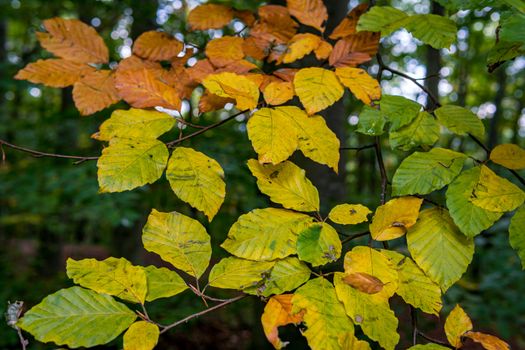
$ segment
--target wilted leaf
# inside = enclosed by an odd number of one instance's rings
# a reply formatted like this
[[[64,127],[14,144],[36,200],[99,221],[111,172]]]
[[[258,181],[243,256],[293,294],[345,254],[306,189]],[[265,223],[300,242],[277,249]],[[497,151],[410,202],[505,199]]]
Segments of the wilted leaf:
[[[525,270],[525,206],[521,206],[516,212],[512,218],[510,223],[509,230],[509,239],[511,247],[516,250],[521,260],[522,266]]]
[[[299,259],[310,263],[314,266],[324,265],[328,263],[336,261],[341,256],[342,245],[337,232],[333,227],[325,223],[313,223],[300,232],[297,238],[297,252]]]
[[[366,273],[351,273],[344,276],[343,281],[347,284],[356,289],[364,293],[369,294],[375,294],[379,292],[383,289],[384,284],[378,278],[373,276]]]
[[[289,82],[286,82],[271,82],[264,88],[263,92],[265,101],[270,105],[279,105],[284,103],[288,101],[294,97],[293,83]]]
[[[470,318],[458,304],[457,304],[447,317],[444,327],[447,338],[451,345],[457,348],[462,347],[462,343],[461,338],[466,332],[472,330],[473,326]]]
[[[513,144],[505,144],[496,146],[490,153],[490,158],[493,162],[504,166],[509,169],[513,169],[517,170],[525,168],[525,150],[517,145]]]
[[[381,98],[381,89],[378,81],[371,77],[365,70],[359,68],[345,67],[340,68],[336,68],[335,73],[343,85],[349,88],[356,98],[360,100],[365,104],[369,104],[373,101],[377,100]]]
[[[146,301],[150,302],[160,298],[167,298],[178,294],[189,288],[185,282],[177,273],[166,268],[158,268],[154,266],[148,266],[144,268],[147,280],[147,290]]]
[[[187,21],[192,30],[198,30],[219,29],[228,24],[233,18],[233,10],[229,7],[218,4],[205,4],[195,7],[188,15]]]
[[[484,349],[489,350],[510,350],[510,346],[502,340],[492,335],[476,332],[468,331],[463,335],[482,345]]]
[[[152,350],[157,344],[160,333],[158,326],[152,323],[144,321],[138,321],[131,325],[125,333],[123,337],[123,343],[124,350]]]
[[[372,213],[370,209],[360,204],[341,204],[334,207],[330,212],[328,216],[330,220],[336,223],[346,225],[353,225],[368,221],[368,214]]]
[[[89,115],[102,110],[121,100],[115,87],[115,77],[111,70],[99,70],[83,76],[79,81],[75,82],[73,89],[73,99],[76,107],[82,115]]]
[[[149,60],[158,61],[169,60],[175,57],[182,51],[184,44],[171,35],[165,32],[153,31],[148,31],[141,34],[135,41],[133,45],[133,53],[138,56]]]
[[[297,18],[301,23],[315,28],[322,32],[324,31],[326,23],[328,19],[328,15],[327,10],[322,0],[287,0],[287,6],[289,11],[291,15]]]
[[[209,59],[212,64],[217,67],[223,67],[227,65],[240,60],[244,58],[243,43],[243,38],[230,36],[224,36],[224,37],[212,39],[207,44],[205,50],[206,55]]]
[[[278,335],[278,327],[292,323],[298,324],[298,323],[302,322],[303,311],[292,316],[292,302],[293,294],[285,294],[281,295],[277,295],[269,299],[269,300],[264,309],[264,311],[261,317],[261,321],[266,337],[275,348],[276,349],[281,349],[287,345],[287,342],[282,342]]]
[[[238,110],[253,109],[257,106],[259,96],[259,90],[257,85],[249,79],[247,77],[228,72],[221,73],[208,75],[202,82],[205,87],[212,93],[222,97],[227,97],[235,99]]]
[[[446,127],[452,132],[459,135],[464,135],[471,134],[482,139],[485,134],[485,129],[482,122],[476,114],[465,108],[451,105],[445,105],[435,110],[434,112],[437,117],[439,122]]]
[[[339,82],[334,72],[325,69],[313,67],[315,68],[303,68],[296,73],[294,79],[294,85],[296,93],[308,113],[309,114],[313,114],[330,106],[340,99],[343,95],[344,91],[343,87]]]
[[[261,262],[242,259],[234,257],[227,257],[229,258],[224,258],[218,263],[214,265],[210,272],[208,285],[215,287],[226,289],[234,289],[241,290],[255,286],[269,276],[274,265],[275,265],[275,261],[267,262]]]
[[[370,228],[370,232],[374,240],[383,241],[394,239],[402,236],[406,233],[408,228],[412,227],[416,222],[423,199],[414,197],[401,197],[399,198],[395,198],[382,205],[377,208],[369,228]]]
[[[16,74],[15,79],[22,80],[27,80],[33,83],[43,84],[47,86],[59,88],[67,87],[72,85],[83,77],[95,71],[94,68],[86,64],[74,62],[63,59],[48,59],[44,60],[37,60],[36,62],[30,63]]]
[[[321,42],[321,38],[319,36],[309,33],[301,33],[295,35],[288,44],[288,47],[282,59],[282,63],[290,63],[302,58],[315,50],[319,46]]]

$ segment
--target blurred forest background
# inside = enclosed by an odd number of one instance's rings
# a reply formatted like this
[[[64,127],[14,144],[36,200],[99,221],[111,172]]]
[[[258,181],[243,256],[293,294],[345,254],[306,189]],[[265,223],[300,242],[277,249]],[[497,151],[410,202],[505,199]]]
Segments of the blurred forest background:
[[[255,155],[246,134],[243,117],[236,121],[192,139],[188,144],[218,160],[225,170],[228,192],[225,203],[211,224],[175,197],[164,180],[132,192],[98,195],[95,161],[75,165],[70,160],[34,157],[3,147],[0,170],[0,312],[4,312],[8,301],[23,300],[29,308],[47,295],[70,284],[65,275],[65,258],[124,256],[136,264],[160,264],[159,260],[145,252],[140,241],[140,232],[150,210],[179,211],[195,217],[205,224],[216,246],[223,241],[229,228],[239,215],[255,208],[268,206],[267,199],[259,194],[245,162]],[[223,31],[187,33],[185,15],[199,1],[159,0],[0,0],[0,139],[41,151],[77,155],[100,155],[102,145],[89,137],[112,112],[108,109],[89,117],[81,117],[74,107],[70,90],[48,88],[11,78],[28,63],[50,55],[38,46],[34,32],[41,30],[42,20],[57,16],[79,19],[94,26],[105,39],[114,61],[130,55],[133,39],[145,31],[159,28],[202,47],[208,39],[222,35]],[[431,77],[421,81],[440,97],[441,102],[471,107],[485,123],[488,145],[510,142],[525,147],[525,59],[519,58],[488,74],[486,67],[487,53],[494,44],[497,24],[501,14],[490,7],[491,1],[439,1],[447,6],[425,0],[394,0],[388,4],[409,12],[453,15],[459,29],[457,41],[451,48],[438,51],[422,45],[403,30],[384,40],[380,51],[386,63],[416,78]],[[494,227],[476,238],[476,255],[465,277],[447,292],[444,300],[446,313],[459,301],[473,319],[477,329],[498,335],[517,348],[525,349],[525,277],[516,254],[510,249],[506,229],[510,217],[504,216]],[[248,299],[194,321],[163,336],[159,349],[268,349],[259,320],[263,305],[255,298]],[[375,208],[379,203],[380,182],[373,149],[341,151],[346,169],[337,177],[303,159],[295,158],[324,195],[323,206],[344,202],[363,203]],[[360,104],[349,98],[329,110],[331,126],[341,139],[343,147],[356,147],[371,143],[371,138],[353,132],[357,123]],[[187,291],[173,299],[154,303],[151,312],[163,321],[177,320],[204,307],[201,300]],[[411,82],[385,72],[382,88],[387,93],[405,96],[426,104],[426,96]],[[327,0],[330,16],[329,31],[358,1]],[[483,152],[468,139],[444,135],[439,144],[483,156]],[[197,101],[189,101],[182,111],[195,123],[209,123],[229,115],[232,111],[221,111],[198,117],[193,109]],[[0,349],[19,349],[17,334],[0,321]],[[384,149],[389,176],[406,154],[391,151],[386,142]],[[408,309],[400,304],[395,313],[400,317],[401,338],[409,339]],[[306,343],[292,327],[286,330],[285,340],[293,339],[290,348],[305,349]],[[255,9],[263,2],[256,0],[220,1],[241,9]],[[435,327],[443,321],[430,317],[420,325],[438,338],[442,335]],[[223,32],[233,33],[243,26],[235,22]],[[31,341],[30,349],[56,349]],[[378,65],[368,64],[370,73],[377,73]],[[215,249],[214,258],[219,259],[225,252]],[[434,200],[444,203],[443,193],[435,196]],[[458,11],[457,3],[472,9]],[[112,109],[127,108],[122,102]],[[176,130],[165,139],[178,137]],[[118,349],[121,344],[115,343],[111,349]]]

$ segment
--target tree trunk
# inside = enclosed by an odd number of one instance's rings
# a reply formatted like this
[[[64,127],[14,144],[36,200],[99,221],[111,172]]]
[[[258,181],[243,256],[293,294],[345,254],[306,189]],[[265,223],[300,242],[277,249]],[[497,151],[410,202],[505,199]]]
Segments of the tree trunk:
[[[427,76],[433,75],[432,77],[425,80],[425,86],[428,90],[434,96],[439,100],[439,90],[438,88],[440,79],[439,74],[442,67],[441,57],[439,49],[431,48],[433,47],[428,46],[426,54]],[[444,16],[444,8],[439,4],[433,0],[432,5],[432,14]],[[428,98],[427,101],[427,109],[434,110],[437,106],[432,99]]]

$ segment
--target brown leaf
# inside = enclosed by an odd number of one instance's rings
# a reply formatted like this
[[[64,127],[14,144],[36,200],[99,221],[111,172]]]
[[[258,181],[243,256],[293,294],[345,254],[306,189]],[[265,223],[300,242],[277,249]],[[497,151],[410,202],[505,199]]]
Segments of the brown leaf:
[[[89,115],[104,109],[121,100],[115,87],[115,81],[113,72],[109,70],[98,70],[100,71],[95,71],[85,76],[79,81],[75,83],[72,92],[75,105],[82,115]]]
[[[161,75],[161,71],[164,70],[159,62],[155,62],[143,59],[137,56],[133,55],[120,61],[117,69],[120,71],[128,70],[139,69],[145,68],[146,69],[158,71],[158,74]]]
[[[198,30],[219,29],[230,23],[233,18],[233,10],[229,7],[217,4],[205,4],[195,7],[189,14],[187,20],[191,30]]]
[[[198,85],[199,83],[192,79],[188,72],[188,69],[182,66],[176,66],[171,68],[168,72],[163,75],[163,79],[160,80],[163,81],[174,88],[177,92],[179,97],[185,99],[189,99],[193,91]]]
[[[172,68],[180,67],[184,67],[189,59],[190,58],[192,57],[194,53],[194,49],[192,48],[187,48],[185,53],[184,56],[180,57],[174,57],[172,58],[170,63]]]
[[[86,75],[96,70],[89,65],[70,61],[63,59],[46,59],[30,63],[16,74],[15,79],[22,80],[27,80],[33,83],[39,83],[47,86],[61,88],[73,85],[76,82]]]
[[[183,50],[183,43],[172,36],[164,32],[152,31],[147,31],[149,32],[142,33],[136,40],[133,45],[133,53],[138,56],[147,59],[155,61],[169,60],[178,55]]]
[[[243,50],[245,55],[253,58],[257,60],[263,60],[268,54],[270,50],[271,44],[270,42],[264,39],[256,37],[250,36],[244,40],[243,45]]]
[[[361,52],[369,54],[370,56],[374,56],[378,51],[379,41],[380,37],[380,33],[376,32],[370,32],[364,31],[354,34],[350,35],[344,38],[344,40],[350,42],[350,51],[355,52]]]
[[[208,75],[214,73],[215,69],[208,59],[203,59],[205,60],[199,60],[195,65],[191,67],[186,70],[189,75],[191,79],[199,83],[201,83]]]
[[[295,17],[302,23],[306,25],[311,26],[323,32],[324,32],[326,22],[328,18],[327,10],[322,0],[287,0],[287,6],[289,11],[291,15]]]
[[[349,35],[356,33],[356,28],[359,18],[368,8],[368,4],[364,3],[357,6],[350,11],[347,15],[332,32],[329,37],[331,39],[336,39],[343,38]]]
[[[262,6],[258,9],[259,19],[251,30],[250,34],[255,37],[259,38],[271,43],[282,44],[286,44],[296,33],[298,25],[291,17],[286,7],[275,5],[268,5]]]
[[[476,342],[480,343],[486,350],[509,350],[510,348],[508,344],[502,340],[494,336],[478,332],[469,331],[463,335],[469,338]]]
[[[290,68],[282,68],[273,72],[274,75],[286,81],[293,82],[296,72],[297,74],[298,69]]]
[[[378,293],[382,290],[384,285],[380,279],[369,274],[361,272],[352,273],[344,277],[344,282],[356,289],[364,293],[370,294],[374,294]]]
[[[231,98],[222,97],[211,93],[209,91],[205,91],[201,97],[199,101],[198,107],[200,112],[203,113],[219,110],[223,108],[227,103],[235,103],[235,99]]]
[[[371,60],[371,56],[364,52],[357,52],[353,51],[352,46],[352,42],[344,39],[340,39],[335,45],[329,57],[329,65],[336,67],[354,67],[360,64]]]
[[[246,26],[251,27],[255,22],[255,17],[252,11],[246,10],[234,10],[234,17],[235,17],[242,21]]]
[[[223,67],[216,70],[215,73],[228,72],[236,73],[241,75],[246,74],[255,69],[258,69],[258,66],[248,61],[244,60],[238,60],[240,61],[235,61]]]
[[[229,64],[240,60],[244,58],[243,45],[243,38],[230,36],[224,36],[226,37],[217,38],[210,41],[207,43],[205,51],[206,55],[209,59],[212,64],[217,67],[223,67]]]
[[[293,294],[283,294],[274,296],[270,299],[265,307],[264,312],[261,317],[261,321],[263,326],[264,332],[267,338],[276,349],[280,349],[286,345],[286,344],[281,341],[278,336],[278,327],[292,323],[298,323],[302,322],[305,311],[304,310],[296,314],[292,314],[292,302]]]
[[[83,63],[107,63],[109,59],[109,54],[108,49],[103,40],[98,34],[94,28],[76,19],[72,19],[53,18],[44,21],[44,27],[48,33],[40,32],[37,33],[37,37],[42,47],[59,57],[73,61]]]

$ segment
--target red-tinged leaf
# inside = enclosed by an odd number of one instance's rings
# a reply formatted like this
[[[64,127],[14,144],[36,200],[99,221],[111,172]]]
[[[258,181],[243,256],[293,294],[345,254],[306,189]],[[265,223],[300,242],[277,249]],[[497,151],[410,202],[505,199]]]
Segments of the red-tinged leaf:
[[[189,74],[187,69],[182,66],[174,66],[169,71],[162,75],[160,80],[163,81],[174,88],[178,92],[178,96],[183,99],[189,99],[193,91],[198,85],[199,83],[192,79],[192,78]]]
[[[284,80],[289,82],[293,82],[295,75],[298,71],[300,69],[288,68],[282,68],[273,72],[274,75]]]
[[[184,67],[189,59],[190,58],[194,55],[194,49],[192,48],[187,48],[185,53],[184,56],[180,57],[173,57],[170,62],[172,68],[180,67]]]
[[[236,73],[241,75],[246,74],[253,70],[258,69],[258,66],[248,61],[244,60],[238,60],[240,61],[235,61],[223,67],[216,70],[215,73],[228,72]]]
[[[327,10],[322,0],[287,0],[287,6],[289,11],[291,15],[295,17],[302,23],[308,26],[311,26],[323,32],[324,32],[325,27],[328,16]]]
[[[286,7],[275,5],[267,5],[259,8],[258,13],[260,19],[255,24],[250,33],[253,36],[275,44],[286,44],[296,33],[298,25],[291,17]]]
[[[159,71],[158,75],[162,74],[160,73],[163,69],[160,63],[142,59],[138,56],[132,55],[120,61],[117,68],[119,71],[130,70],[142,69],[144,68],[150,70],[155,70]]]
[[[276,349],[280,349],[287,344],[282,342],[278,335],[278,327],[281,326],[293,323],[300,323],[303,319],[304,311],[292,315],[292,302],[293,294],[283,294],[281,295],[277,295],[271,298],[268,302],[261,317],[261,321],[263,326],[264,332],[267,338]]]
[[[108,49],[103,40],[98,34],[95,29],[76,19],[72,19],[53,18],[44,21],[44,27],[48,33],[38,32],[37,37],[42,47],[59,57],[73,61],[83,63],[107,63],[109,59],[109,54]]]
[[[187,20],[191,30],[198,30],[219,29],[230,23],[233,18],[233,10],[227,6],[216,4],[205,4],[195,7],[189,14]]]
[[[255,22],[255,17],[252,11],[246,10],[234,10],[234,17],[237,18],[243,22],[246,26],[251,27]]]
[[[336,44],[329,57],[329,65],[336,67],[354,67],[360,64],[367,62],[371,60],[371,56],[369,54],[361,52],[352,52],[350,48],[351,44],[343,39],[340,39]]]
[[[48,59],[44,60],[39,60],[33,63],[30,63],[16,74],[15,79],[22,80],[27,80],[33,83],[43,84],[47,86],[61,88],[73,85],[76,82],[86,75],[94,71],[94,68],[86,64],[74,62],[62,59]]]
[[[222,97],[211,93],[209,91],[205,91],[201,97],[199,101],[198,107],[200,112],[203,113],[219,110],[223,108],[227,103],[235,104],[235,99],[231,98]]]
[[[199,83],[201,83],[208,75],[212,74],[215,70],[215,69],[209,60],[205,59],[203,60],[199,60],[195,65],[191,67],[186,70],[189,75],[191,79]]]
[[[343,281],[354,288],[364,293],[371,294],[375,294],[380,292],[383,288],[384,284],[378,278],[363,272],[358,272],[356,273],[352,273],[344,277]]]
[[[468,331],[464,336],[469,338],[476,342],[480,343],[486,350],[511,350],[508,344],[502,340],[494,336],[487,334],[476,332]]]
[[[270,53],[271,42],[262,38],[251,36],[244,40],[243,45],[243,49],[245,56],[253,58],[257,60],[262,60]]]
[[[140,35],[134,43],[133,46],[133,53],[138,56],[146,59],[156,61],[169,60],[178,55],[183,50],[183,43],[176,39],[172,36],[164,32],[153,31],[149,31]]]
[[[210,41],[207,43],[205,51],[206,55],[212,64],[216,67],[223,67],[227,65],[240,60],[244,58],[243,45],[243,38],[230,36],[224,36],[226,37],[217,38]]]
[[[102,110],[121,100],[115,87],[114,73],[109,70],[99,70],[91,73],[85,76],[79,81],[74,84],[73,91],[73,98],[76,107],[82,115],[89,115]]]
[[[332,32],[329,37],[331,39],[336,39],[343,38],[349,35],[356,33],[356,28],[359,18],[368,8],[368,4],[364,3],[357,6],[350,11],[347,15]]]

